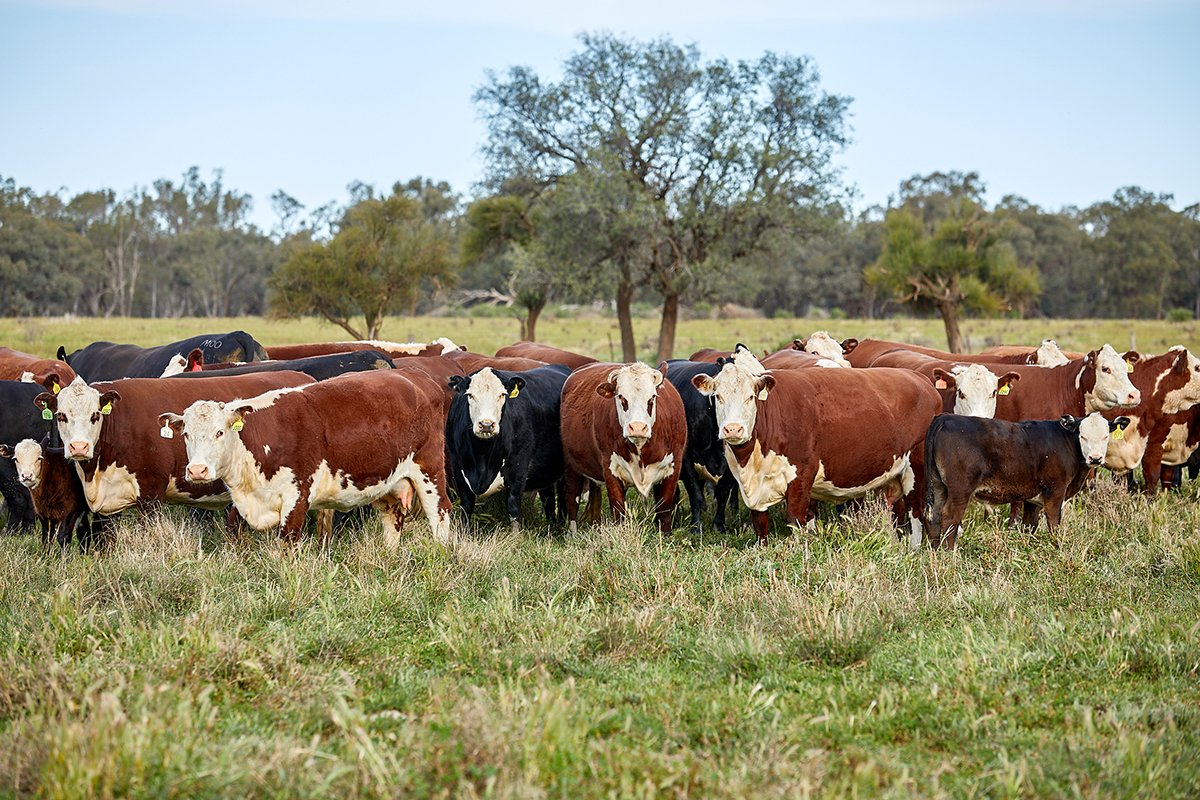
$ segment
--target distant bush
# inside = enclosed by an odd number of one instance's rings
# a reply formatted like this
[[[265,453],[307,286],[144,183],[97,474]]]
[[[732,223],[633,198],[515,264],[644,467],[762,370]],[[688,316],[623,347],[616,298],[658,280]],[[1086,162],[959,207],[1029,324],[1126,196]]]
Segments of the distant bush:
[[[1181,323],[1191,321],[1194,316],[1192,310],[1184,308],[1176,308],[1169,311],[1167,315],[1167,321],[1174,323]]]
[[[772,312],[771,317],[773,319],[792,319],[794,316],[789,309],[781,307]]]

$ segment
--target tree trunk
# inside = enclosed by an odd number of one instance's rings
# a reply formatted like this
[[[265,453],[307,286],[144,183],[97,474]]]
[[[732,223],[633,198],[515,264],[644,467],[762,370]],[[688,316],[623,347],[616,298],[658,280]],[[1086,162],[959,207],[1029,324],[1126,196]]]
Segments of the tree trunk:
[[[546,298],[546,294],[542,293],[540,301],[528,306],[528,312],[523,332],[526,341],[536,342],[536,325],[539,317],[547,302]]]
[[[629,363],[637,360],[636,345],[632,323],[631,308],[634,287],[628,279],[623,277],[617,288],[616,304],[624,362]]]
[[[959,327],[957,317],[957,304],[949,302],[938,302],[937,306],[943,318],[947,339],[949,351],[956,354],[965,352],[962,336]]]
[[[656,365],[673,357],[678,315],[679,294],[675,292],[664,293],[664,301],[660,326],[659,345],[656,360]]]

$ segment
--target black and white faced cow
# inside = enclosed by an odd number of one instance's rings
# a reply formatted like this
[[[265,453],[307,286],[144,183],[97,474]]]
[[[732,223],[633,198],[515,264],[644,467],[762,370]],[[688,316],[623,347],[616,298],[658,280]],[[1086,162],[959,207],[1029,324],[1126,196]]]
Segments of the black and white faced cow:
[[[505,489],[508,516],[513,526],[519,523],[523,494],[527,491],[539,491],[548,523],[561,515],[565,508],[556,513],[556,491],[561,490],[564,470],[559,412],[563,384],[572,371],[568,366],[555,364],[521,372],[514,372],[484,368],[466,376],[451,376],[447,385],[455,392],[446,422],[446,439],[453,485],[460,499],[463,512],[469,521],[477,499]]]
[[[1121,416],[1110,422],[1097,411],[1085,417],[1063,416],[1060,420],[1013,422],[945,414],[938,416],[929,427],[925,443],[928,525],[931,546],[954,548],[967,505],[973,497],[992,504],[1024,502],[1023,525],[1031,531],[1037,527],[1040,510],[1044,510],[1051,531],[1059,525],[1062,503],[1078,492],[1091,469],[1103,465],[1113,432],[1126,428],[1130,418]]]

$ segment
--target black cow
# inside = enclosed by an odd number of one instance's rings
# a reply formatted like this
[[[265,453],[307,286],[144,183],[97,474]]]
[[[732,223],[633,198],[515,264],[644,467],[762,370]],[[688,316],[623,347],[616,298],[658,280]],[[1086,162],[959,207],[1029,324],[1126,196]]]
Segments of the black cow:
[[[683,402],[687,423],[687,444],[681,469],[681,479],[689,496],[693,534],[701,534],[701,513],[706,509],[705,488],[706,482],[715,482],[716,509],[713,522],[717,532],[725,533],[725,511],[728,500],[737,486],[736,479],[728,467],[723,444],[719,436],[713,399],[702,395],[691,382],[697,374],[716,376],[724,366],[724,359],[719,363],[694,362],[690,360],[676,359],[667,362],[666,378],[678,390]],[[700,476],[700,469],[705,473],[704,480]]]
[[[290,360],[256,362],[226,369],[207,371],[187,371],[171,377],[178,378],[199,379],[275,371],[293,371],[305,373],[319,382],[346,373],[366,371],[376,369],[394,369],[394,362],[385,355],[377,351],[365,350]]]
[[[230,333],[201,335],[171,344],[147,348],[132,344],[119,344],[108,342],[95,342],[69,355],[60,346],[57,357],[67,363],[89,383],[127,378],[156,378],[162,376],[176,354],[186,359],[192,350],[199,349],[204,353],[204,363],[239,361],[260,361],[268,359],[265,349],[245,331],[235,331]]]
[[[1111,433],[1128,426],[1130,418],[1122,416],[1110,422],[1097,412],[1085,417],[1064,416],[1059,420],[1019,422],[945,414],[935,417],[925,436],[925,460],[927,531],[932,547],[954,547],[966,507],[973,496],[992,504],[1024,502],[1023,525],[1031,531],[1037,527],[1040,509],[1044,509],[1050,530],[1058,527],[1062,503],[1078,492],[1091,470],[1103,465]]]
[[[523,492],[538,490],[548,520],[561,519],[564,506],[561,502],[556,515],[555,491],[561,495],[565,470],[559,417],[562,386],[572,370],[557,364],[520,372],[484,368],[466,376],[450,376],[448,386],[454,390],[446,425],[448,467],[466,519],[470,518],[477,499],[505,488],[507,513],[514,527],[519,521]]]
[[[0,381],[0,443],[14,448],[23,438],[38,441],[52,432],[53,422],[43,418],[43,411],[34,406],[34,397],[47,390],[37,384],[12,381]],[[15,465],[10,458],[0,458],[0,491],[8,507],[6,528],[11,531],[29,531],[34,527],[37,518],[29,490],[19,482]]]

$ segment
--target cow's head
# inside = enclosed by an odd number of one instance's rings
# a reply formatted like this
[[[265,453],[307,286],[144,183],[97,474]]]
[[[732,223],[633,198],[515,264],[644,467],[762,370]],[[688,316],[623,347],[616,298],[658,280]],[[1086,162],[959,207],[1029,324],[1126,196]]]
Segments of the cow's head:
[[[122,398],[116,390],[109,390],[102,393],[77,376],[73,382],[63,388],[56,394],[52,391],[39,394],[34,399],[34,404],[39,408],[50,411],[56,422],[68,458],[77,461],[88,461],[94,456],[96,445],[99,439],[104,418],[113,411],[114,404]],[[57,376],[48,376],[45,385],[52,390],[51,377],[57,382]]]
[[[631,442],[635,447],[639,447],[651,438],[657,414],[657,392],[664,379],[665,367],[656,370],[641,362],[614,369],[609,373],[607,382],[597,385],[598,396],[615,399],[617,416],[624,438]]]
[[[1059,366],[1070,362],[1059,348],[1055,340],[1051,339],[1044,339],[1041,344],[1034,353],[1030,356],[1029,363],[1033,365],[1048,367]]]
[[[934,368],[934,376],[936,380],[944,381],[948,387],[955,391],[955,403],[953,413],[966,416],[994,418],[997,398],[1001,394],[1007,394],[1012,384],[1020,378],[1019,373],[1011,372],[999,378],[983,364],[956,365],[949,374],[940,368]]]
[[[819,331],[812,334],[807,340],[803,349],[807,352],[832,360],[842,366],[849,367],[850,363],[845,360],[842,347],[839,343],[832,339],[826,331]]]
[[[1116,407],[1135,407],[1141,402],[1141,392],[1130,382],[1129,375],[1133,366],[1141,356],[1135,351],[1129,351],[1123,356],[1115,351],[1108,343],[1100,349],[1091,351],[1085,359],[1087,367],[1094,369],[1095,377],[1091,407],[1096,410],[1105,410]]]
[[[1172,381],[1168,386],[1182,380],[1182,385],[1165,393],[1163,400],[1163,411],[1167,414],[1178,413],[1200,403],[1200,361],[1181,345],[1176,345],[1167,352],[1174,355],[1169,371]]]
[[[743,344],[739,343],[735,348],[731,356],[724,361],[718,358],[718,364],[727,363],[732,363],[752,374],[760,375],[766,372],[766,369],[750,349]]]
[[[14,447],[4,444],[0,444],[0,457],[11,458],[15,461],[18,481],[28,489],[36,489],[41,483],[44,460],[44,450],[46,442],[39,443],[31,439],[24,439]]]
[[[740,445],[749,441],[753,433],[757,417],[757,401],[765,401],[777,382],[771,374],[753,374],[735,363],[726,362],[716,376],[696,375],[691,382],[700,393],[713,398],[720,438],[731,445]]]
[[[1112,433],[1119,429],[1123,431],[1130,424],[1130,417],[1121,416],[1111,421],[1106,419],[1097,411],[1084,417],[1073,417],[1067,414],[1061,417],[1060,424],[1064,429],[1078,434],[1080,451],[1083,462],[1090,467],[1103,466]]]
[[[490,439],[499,434],[502,414],[505,405],[510,398],[517,398],[526,381],[518,375],[503,379],[490,368],[486,367],[468,376],[455,376],[451,378],[450,385],[455,392],[466,396],[468,405],[472,434],[481,439]]]
[[[161,414],[158,419],[160,425],[171,432],[182,436],[188,457],[186,472],[187,480],[194,483],[209,483],[230,473],[233,450],[246,416],[252,409],[245,405],[232,410],[227,409],[225,403],[213,401],[197,401],[187,408],[183,415],[168,413]]]

